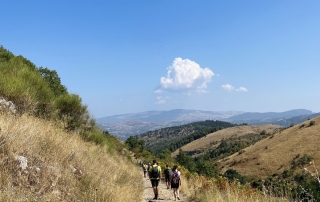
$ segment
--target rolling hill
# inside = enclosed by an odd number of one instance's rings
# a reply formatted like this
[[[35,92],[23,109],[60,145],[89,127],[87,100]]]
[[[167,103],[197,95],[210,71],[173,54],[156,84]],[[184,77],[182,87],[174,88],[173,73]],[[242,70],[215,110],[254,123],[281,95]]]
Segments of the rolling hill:
[[[216,148],[221,142],[224,139],[231,138],[229,137],[235,136],[239,137],[248,134],[258,134],[264,131],[267,133],[273,133],[280,130],[282,127],[276,125],[268,124],[269,125],[254,126],[246,125],[236,126],[228,128],[223,129],[219,131],[212,133],[211,133],[206,136],[191,142],[187,144],[180,148],[187,153],[192,153],[193,155],[191,156],[198,156],[202,154],[206,151],[208,151]],[[172,157],[174,157],[179,154],[179,150],[176,150],[176,151],[172,153]]]
[[[237,153],[230,156],[220,161],[220,165],[223,169],[223,172],[229,169],[233,169],[243,175],[253,179],[258,178],[266,178],[272,175],[279,175],[284,172],[290,170],[295,162],[305,156],[313,158],[316,165],[320,165],[320,153],[319,155],[320,147],[320,117],[317,117],[281,131],[246,148],[244,150],[241,154]],[[293,172],[301,172],[306,165],[300,165],[298,169]]]

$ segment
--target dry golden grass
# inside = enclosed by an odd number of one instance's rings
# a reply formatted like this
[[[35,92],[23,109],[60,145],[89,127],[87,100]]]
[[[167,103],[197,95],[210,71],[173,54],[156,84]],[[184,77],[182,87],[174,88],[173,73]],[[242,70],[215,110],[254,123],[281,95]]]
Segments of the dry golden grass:
[[[319,155],[320,147],[320,117],[317,117],[286,129],[283,131],[279,132],[268,138],[260,141],[244,150],[246,151],[240,155],[239,154],[235,154],[221,161],[221,166],[224,166],[223,171],[230,169],[235,169],[242,175],[248,176],[250,178],[265,178],[273,174],[279,174],[290,168],[290,163],[298,154],[301,157],[306,154],[314,158],[315,165],[320,165],[320,153]],[[296,172],[302,171],[304,169],[302,168]],[[314,124],[309,124],[314,121]]]
[[[182,179],[183,181],[181,189],[183,192],[187,194],[191,201],[200,202],[262,202],[260,201],[267,202],[280,202],[291,201],[285,197],[275,197],[268,195],[266,195],[256,189],[252,189],[249,184],[245,185],[241,185],[237,182],[230,183],[227,179],[220,177],[215,179],[211,179],[201,176],[191,176],[188,180],[184,178]]]
[[[110,154],[105,147],[95,145],[91,143],[85,142],[76,134],[65,133],[50,122],[27,116],[20,117],[1,114],[0,120],[0,201],[96,201],[141,201],[143,189],[140,169],[130,162],[127,157],[115,154]],[[25,156],[28,160],[28,168],[24,171],[17,165],[16,156]]]
[[[188,144],[183,146],[181,149],[186,152],[191,151],[196,151],[200,152],[193,156],[195,156],[199,155],[205,151],[211,149],[213,149],[218,146],[223,138],[228,138],[234,135],[240,136],[245,135],[251,133],[259,133],[263,131],[264,130],[268,133],[273,133],[278,130],[280,126],[269,124],[266,125],[256,126],[237,126],[229,128],[224,129],[207,135],[207,136],[203,137]],[[174,157],[179,154],[179,150],[174,151],[171,156]],[[211,144],[211,142],[218,142],[215,144]]]

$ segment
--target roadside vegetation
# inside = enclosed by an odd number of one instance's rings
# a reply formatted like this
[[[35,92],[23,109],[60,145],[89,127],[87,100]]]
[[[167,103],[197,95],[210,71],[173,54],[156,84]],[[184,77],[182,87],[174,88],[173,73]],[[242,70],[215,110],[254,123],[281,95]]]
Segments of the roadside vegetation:
[[[1,99],[0,122],[0,201],[140,201],[142,196],[143,188],[141,180],[140,169],[133,163],[130,152],[126,149],[126,145],[106,131],[101,131],[87,110],[87,106],[83,104],[80,96],[68,93],[67,88],[63,86],[56,71],[41,67],[37,67],[30,61],[22,56],[16,56],[1,46],[0,51],[0,95]]]

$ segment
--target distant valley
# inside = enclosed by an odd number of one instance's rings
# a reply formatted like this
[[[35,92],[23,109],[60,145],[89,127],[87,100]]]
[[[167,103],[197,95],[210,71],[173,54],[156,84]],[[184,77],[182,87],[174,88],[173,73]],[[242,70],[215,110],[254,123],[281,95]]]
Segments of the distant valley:
[[[304,109],[297,109],[284,112],[268,112],[262,113],[254,112],[228,111],[208,111],[194,110],[174,109],[176,110],[162,111],[150,111],[138,113],[122,114],[120,115],[108,116],[96,119],[97,122],[102,130],[105,130],[123,140],[127,139],[128,137],[144,133],[148,131],[157,130],[163,128],[182,125],[198,121],[211,120],[217,120],[226,121],[235,124],[247,123],[253,125],[271,124],[288,127],[291,124],[297,124],[309,119],[320,115],[320,113],[313,113],[312,111]]]

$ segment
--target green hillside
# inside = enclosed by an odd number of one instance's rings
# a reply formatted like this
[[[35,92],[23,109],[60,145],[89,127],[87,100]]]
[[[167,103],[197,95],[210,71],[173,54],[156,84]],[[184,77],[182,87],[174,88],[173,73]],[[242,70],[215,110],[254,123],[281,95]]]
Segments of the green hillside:
[[[19,114],[23,114],[25,113],[49,120],[59,119],[64,128],[70,130],[85,126],[90,118],[87,108],[82,102],[82,99],[77,95],[68,93],[67,88],[61,84],[60,78],[55,70],[50,70],[47,68],[41,67],[37,67],[30,61],[22,56],[16,56],[0,45],[0,73],[1,77],[0,84],[0,95],[14,103]]]
[[[140,201],[143,190],[139,167],[135,166],[132,161],[131,155],[126,149],[125,144],[105,131],[101,131],[90,116],[87,106],[83,105],[79,95],[68,93],[67,88],[61,84],[60,79],[56,71],[41,67],[37,67],[30,61],[22,56],[16,56],[1,46],[0,51],[0,157],[0,201]],[[139,186],[131,186],[135,183]]]
[[[153,131],[151,131],[135,136],[140,140],[145,140],[146,148],[151,150],[157,153],[164,149],[168,149],[172,152],[186,144],[200,138],[205,136],[213,132],[226,128],[234,126],[235,125],[228,122],[211,120],[201,121],[179,126],[169,127]]]

